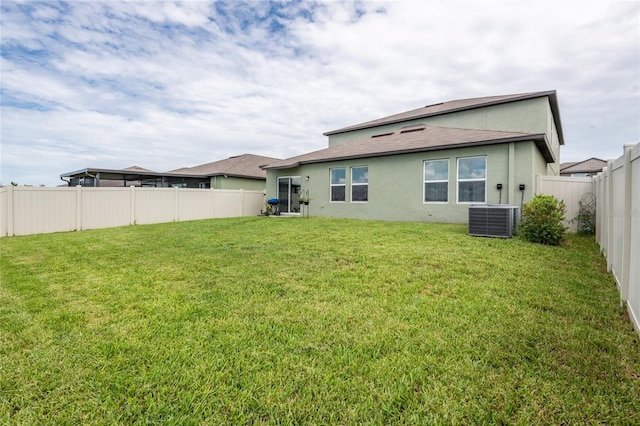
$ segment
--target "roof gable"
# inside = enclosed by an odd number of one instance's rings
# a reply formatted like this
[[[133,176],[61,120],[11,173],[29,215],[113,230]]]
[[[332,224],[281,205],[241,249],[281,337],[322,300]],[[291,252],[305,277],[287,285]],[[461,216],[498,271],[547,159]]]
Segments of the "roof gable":
[[[542,97],[548,97],[559,138],[560,144],[564,144],[564,140],[557,99],[556,90],[551,91],[533,92],[521,94],[516,94],[454,100],[430,105],[412,110],[365,122],[324,133],[325,137],[326,136],[358,130],[376,127],[389,124],[400,123],[412,120],[457,112],[530,99]]]
[[[603,167],[606,167],[607,161],[593,157],[586,160],[579,162],[563,163],[560,168],[560,172],[564,174],[573,173],[592,173],[601,171]]]
[[[267,169],[290,168],[303,164],[316,163],[348,159],[394,155],[435,150],[521,141],[535,141],[547,161],[553,161],[544,134],[536,134],[516,132],[486,130],[466,129],[432,126],[416,126],[371,136],[298,156],[270,163],[263,168]]]

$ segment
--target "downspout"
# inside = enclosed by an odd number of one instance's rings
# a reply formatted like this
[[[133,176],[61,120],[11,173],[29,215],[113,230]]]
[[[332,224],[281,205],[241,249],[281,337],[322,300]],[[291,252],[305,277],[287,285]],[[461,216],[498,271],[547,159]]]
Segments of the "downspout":
[[[62,181],[66,182],[69,187],[71,187],[71,181],[69,180],[65,180],[61,175],[60,178]]]

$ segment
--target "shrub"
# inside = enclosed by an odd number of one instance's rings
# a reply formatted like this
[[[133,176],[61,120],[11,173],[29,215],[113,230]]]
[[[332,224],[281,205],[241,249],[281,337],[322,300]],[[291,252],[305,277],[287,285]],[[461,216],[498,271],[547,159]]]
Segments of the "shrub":
[[[557,200],[554,196],[550,195],[538,194],[529,202],[524,204],[519,232],[525,240],[546,245],[558,245],[562,239],[566,229],[562,222],[565,216],[565,211],[566,207],[564,202]]]

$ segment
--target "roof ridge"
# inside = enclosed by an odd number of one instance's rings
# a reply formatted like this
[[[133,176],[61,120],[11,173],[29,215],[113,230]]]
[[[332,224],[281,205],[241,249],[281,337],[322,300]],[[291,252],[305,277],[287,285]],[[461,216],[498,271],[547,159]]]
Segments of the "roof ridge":
[[[389,115],[375,119],[323,133],[324,136],[327,136],[386,125],[446,114],[466,110],[470,110],[484,107],[546,96],[556,96],[556,90],[548,90],[546,91],[529,92],[523,93],[469,98],[457,99],[432,104]]]

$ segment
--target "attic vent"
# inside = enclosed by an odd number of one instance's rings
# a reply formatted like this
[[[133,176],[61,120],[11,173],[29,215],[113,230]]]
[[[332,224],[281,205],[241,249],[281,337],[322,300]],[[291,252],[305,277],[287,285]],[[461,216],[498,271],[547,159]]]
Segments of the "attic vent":
[[[401,130],[400,134],[401,133],[407,133],[421,131],[425,130],[425,127],[421,127],[417,128],[412,128],[404,130]]]
[[[393,135],[394,132],[391,132],[387,133],[379,134],[371,136],[371,138],[375,138],[387,136]]]

